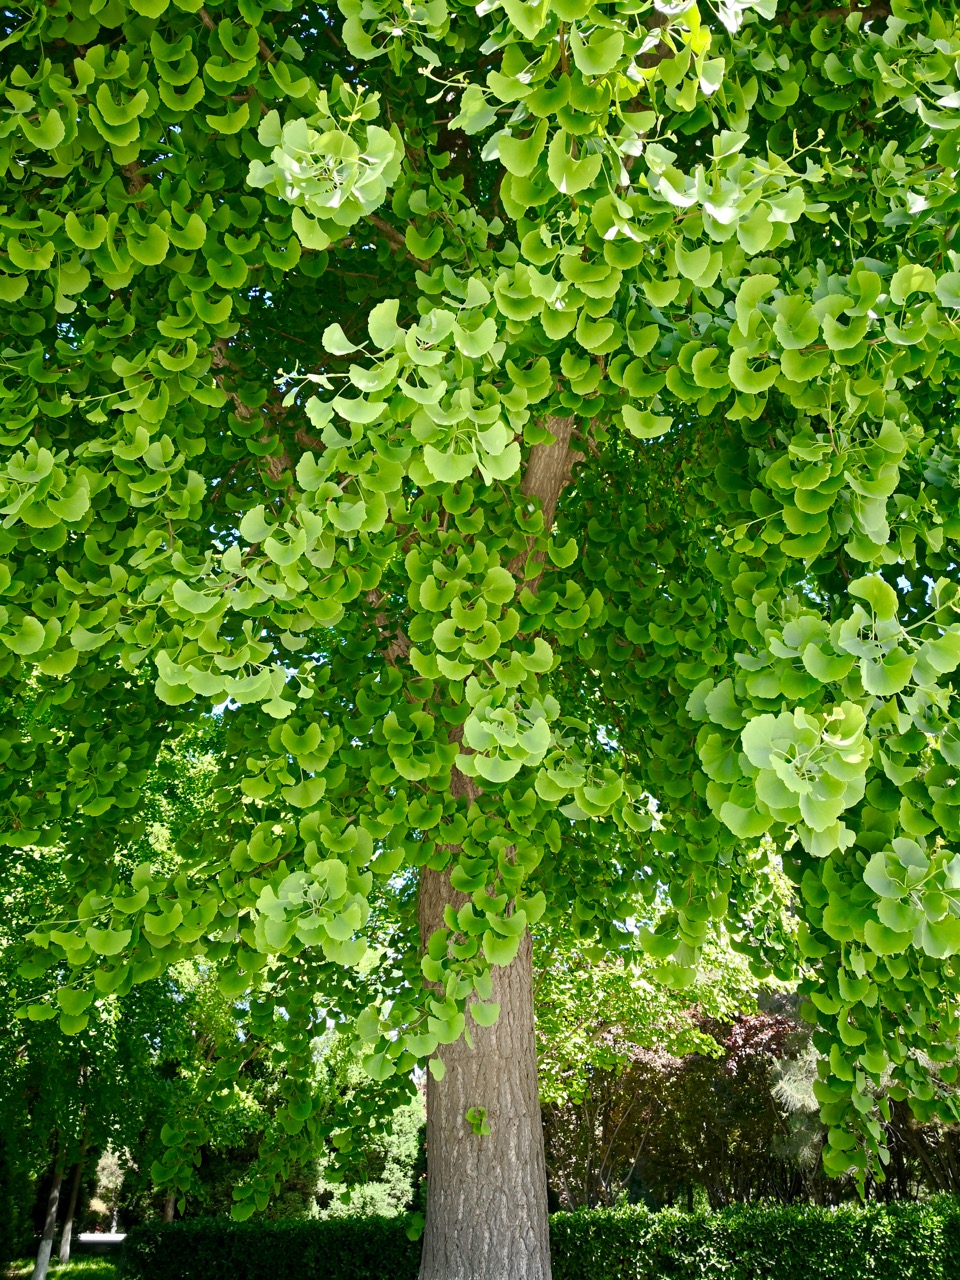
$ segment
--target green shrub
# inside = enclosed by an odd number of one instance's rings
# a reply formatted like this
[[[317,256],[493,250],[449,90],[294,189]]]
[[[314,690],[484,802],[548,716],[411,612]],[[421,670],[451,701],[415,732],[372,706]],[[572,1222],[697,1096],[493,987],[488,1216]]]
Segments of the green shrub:
[[[926,1202],[831,1209],[812,1206],[740,1207],[716,1213],[651,1212],[639,1206],[554,1215],[551,1225],[554,1280],[955,1280],[960,1274],[960,1201],[944,1197]],[[135,1228],[128,1237],[119,1273],[123,1280],[416,1280],[420,1246],[407,1240],[403,1218],[349,1218],[292,1223],[254,1222],[239,1224],[216,1218]]]
[[[123,1280],[416,1280],[421,1246],[407,1239],[404,1219],[369,1217],[280,1222],[254,1221],[239,1224],[226,1219],[199,1219],[166,1225],[152,1225],[135,1228],[127,1237],[118,1271]]]
[[[738,1207],[716,1213],[651,1212],[640,1207],[554,1215],[551,1222],[554,1280],[882,1280],[951,1280],[960,1275],[960,1201],[944,1198],[920,1203],[830,1209],[813,1206]]]

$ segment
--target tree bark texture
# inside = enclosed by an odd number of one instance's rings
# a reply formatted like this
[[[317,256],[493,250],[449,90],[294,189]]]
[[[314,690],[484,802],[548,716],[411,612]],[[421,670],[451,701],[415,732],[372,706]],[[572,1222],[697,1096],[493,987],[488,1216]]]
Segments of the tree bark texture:
[[[551,1280],[544,1141],[538,1091],[533,1006],[532,942],[529,933],[522,939],[518,955],[509,966],[492,969],[493,1000],[500,1005],[500,1018],[491,1028],[472,1027],[473,1049],[462,1040],[438,1050],[446,1070],[442,1082],[427,1076],[427,1212],[419,1280]],[[575,422],[572,417],[548,422],[556,442],[532,448],[520,487],[525,496],[539,500],[547,532],[551,529],[558,499],[578,456],[569,448]],[[419,921],[422,943],[442,924],[446,904],[459,908],[468,899],[451,888],[447,875],[425,868],[420,880]],[[454,768],[451,791],[469,803],[480,794],[474,782]],[[482,1110],[491,1133],[478,1135],[466,1117],[467,1111]],[[519,578],[528,559],[523,553],[509,567]],[[540,574],[526,583],[535,593]]]
[[[532,944],[527,933],[511,966],[493,969],[493,1000],[500,1004],[500,1018],[491,1028],[473,1028],[474,1049],[461,1040],[438,1050],[447,1070],[443,1080],[427,1079],[427,1207],[420,1280],[551,1280],[544,1147],[538,1092],[533,1013]],[[443,907],[448,901],[459,907],[466,898],[451,889],[446,875],[426,869],[422,874],[420,897],[421,932],[424,938],[443,923]],[[472,1108],[483,1108],[491,1133],[477,1136],[465,1115]]]
[[[45,1220],[32,1280],[46,1280],[51,1256],[56,1227],[60,1193],[63,1176],[63,1155],[58,1158],[55,1168],[53,1180],[48,1197]]]
[[[70,1260],[72,1241],[72,1233],[82,1179],[84,1161],[82,1155],[74,1169],[70,1185],[66,1216],[62,1229],[59,1251],[59,1259],[62,1264],[67,1264]]]

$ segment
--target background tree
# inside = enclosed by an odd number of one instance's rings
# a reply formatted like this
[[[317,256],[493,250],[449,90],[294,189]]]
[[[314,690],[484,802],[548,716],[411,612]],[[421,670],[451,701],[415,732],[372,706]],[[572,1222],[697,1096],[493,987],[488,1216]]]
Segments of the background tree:
[[[228,0],[213,12],[191,0],[109,0],[7,12],[0,67],[4,87],[2,588],[4,839],[63,866],[63,890],[35,934],[37,999],[58,987],[64,1029],[81,1032],[92,995],[123,994],[191,954],[218,965],[227,998],[251,987],[250,1028],[268,1033],[282,1008],[290,1095],[237,1214],[254,1213],[325,1128],[308,1090],[318,1006],[354,1023],[369,1077],[380,1086],[339,1117],[353,1129],[385,1125],[426,1060],[431,1171],[422,1276],[548,1276],[549,1263],[535,1063],[529,926],[548,916],[615,948],[637,889],[672,906],[643,945],[683,982],[717,917],[757,962],[788,971],[775,914],[761,909],[771,846],[797,888],[807,1014],[815,1022],[828,1170],[863,1175],[880,1159],[889,1104],[871,1090],[881,1080],[922,1119],[953,1113],[960,866],[955,798],[958,484],[953,400],[960,273],[953,242],[958,149],[957,14],[932,0],[774,5],[773,0],[454,3],[341,0],[343,22],[320,6]],[[217,790],[178,870],[119,857],[142,826],[138,805],[163,739],[226,703]],[[198,1134],[182,1130],[169,1164],[174,1183],[191,1164]]]

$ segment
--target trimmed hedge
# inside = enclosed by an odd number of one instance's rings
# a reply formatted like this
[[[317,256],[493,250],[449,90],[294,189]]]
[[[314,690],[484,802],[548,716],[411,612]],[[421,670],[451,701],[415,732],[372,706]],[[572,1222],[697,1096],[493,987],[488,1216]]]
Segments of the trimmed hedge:
[[[960,1201],[944,1197],[922,1203],[828,1209],[813,1206],[740,1207],[715,1213],[651,1212],[639,1207],[553,1215],[551,1227],[554,1280],[956,1280],[960,1275]],[[219,1218],[135,1228],[127,1238],[119,1269],[121,1280],[416,1280],[421,1245],[407,1239],[403,1219],[348,1218],[318,1221],[233,1223]]]
[[[960,1276],[960,1201],[942,1198],[918,1204],[900,1203],[889,1206],[845,1206],[834,1210],[811,1206],[739,1207],[715,1213],[686,1214],[670,1210],[656,1213],[638,1209],[556,1214],[551,1222],[554,1280],[855,1280],[958,1280]]]
[[[223,1218],[197,1219],[171,1224],[154,1224],[134,1228],[126,1237],[117,1273],[124,1280],[416,1280],[421,1245],[406,1238],[404,1218],[342,1218],[314,1221],[250,1221],[239,1224]]]

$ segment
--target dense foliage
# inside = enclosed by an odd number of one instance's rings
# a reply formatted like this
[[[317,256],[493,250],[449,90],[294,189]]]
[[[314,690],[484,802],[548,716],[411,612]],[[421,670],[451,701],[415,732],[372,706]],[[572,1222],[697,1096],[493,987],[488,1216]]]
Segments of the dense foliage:
[[[716,1214],[654,1213],[634,1208],[554,1215],[551,1221],[553,1264],[557,1280],[710,1280],[886,1280],[950,1280],[960,1265],[960,1210],[955,1200],[941,1199],[924,1204],[827,1210],[810,1207],[727,1210]],[[402,1222],[368,1219],[259,1228],[255,1230],[220,1221],[138,1228],[127,1242],[121,1276],[129,1280],[415,1280],[419,1251],[407,1240]]]
[[[691,1020],[708,1048],[680,1058],[663,1047],[633,1049],[622,1064],[593,1070],[581,1095],[544,1108],[548,1177],[559,1209],[616,1205],[626,1199],[656,1207],[677,1204],[690,1208],[705,1203],[714,1209],[738,1202],[841,1199],[852,1195],[852,1186],[839,1179],[824,1181],[819,1160],[823,1134],[810,1110],[817,1111],[809,1081],[805,1076],[807,1033],[782,1012],[740,1016],[732,1023],[720,1023],[692,1012]],[[785,1069],[801,1077],[802,1097],[787,1108],[778,1096],[779,1073]]]
[[[704,947],[696,983],[677,991],[657,981],[659,963],[628,943],[620,956],[605,955],[600,959],[556,930],[537,929],[534,953],[537,1048],[540,1101],[548,1107],[581,1099],[599,1072],[615,1072],[630,1062],[637,1047],[679,1056],[695,1053],[718,1055],[717,1042],[702,1025],[704,1019],[727,1023],[755,1011],[759,994],[766,988],[724,936],[710,938]],[[649,923],[656,924],[656,915],[650,914]]]
[[[548,1175],[554,1208],[567,1210],[639,1201],[653,1208],[668,1206],[721,1208],[740,1203],[835,1205],[860,1200],[922,1200],[932,1195],[960,1192],[959,1127],[915,1118],[906,1100],[893,1100],[883,1128],[888,1160],[880,1179],[868,1175],[860,1188],[852,1177],[825,1176],[820,1157],[828,1133],[818,1114],[818,1065],[809,1025],[797,1017],[797,999],[789,993],[760,988],[758,1010],[726,1019],[711,1012],[711,1001],[693,1003],[685,1012],[686,1032],[678,1038],[686,1051],[679,1052],[674,1027],[659,1040],[611,1032],[600,1038],[575,1092],[545,1097],[544,1118]]]
[[[418,1244],[409,1239],[403,1219],[366,1217],[283,1224],[236,1224],[227,1219],[190,1221],[169,1226],[152,1225],[135,1228],[125,1243],[120,1273],[124,1280],[192,1280],[235,1280],[327,1280],[412,1280],[417,1274],[420,1252]]]
[[[547,916],[597,946],[620,946],[638,888],[672,909],[641,941],[672,982],[688,982],[715,917],[758,964],[791,971],[791,933],[766,905],[772,849],[795,885],[807,1015],[816,1022],[829,1170],[863,1172],[883,1147],[881,1079],[922,1117],[955,1111],[960,875],[957,556],[960,449],[954,415],[960,299],[956,180],[960,156],[960,22],[940,0],[715,0],[480,0],[340,0],[340,13],[284,0],[60,0],[3,14],[0,561],[0,808],[6,856],[19,875],[40,855],[62,868],[33,930],[23,1013],[82,1034],[97,998],[125,993],[190,954],[217,965],[225,997],[252,989],[250,1029],[262,1035],[282,1008],[289,1087],[273,1141],[236,1211],[249,1216],[325,1129],[308,1087],[316,1005],[354,1023],[373,1091],[338,1119],[342,1129],[375,1123],[412,1092],[411,1068],[496,1015],[489,967],[510,965],[527,926]],[[226,703],[217,790],[175,873],[152,857],[129,869],[143,790],[162,741]],[[417,945],[414,877],[424,869],[449,875],[450,903],[422,958]],[[171,1129],[164,1178],[186,1188],[198,1139],[189,1126]]]

